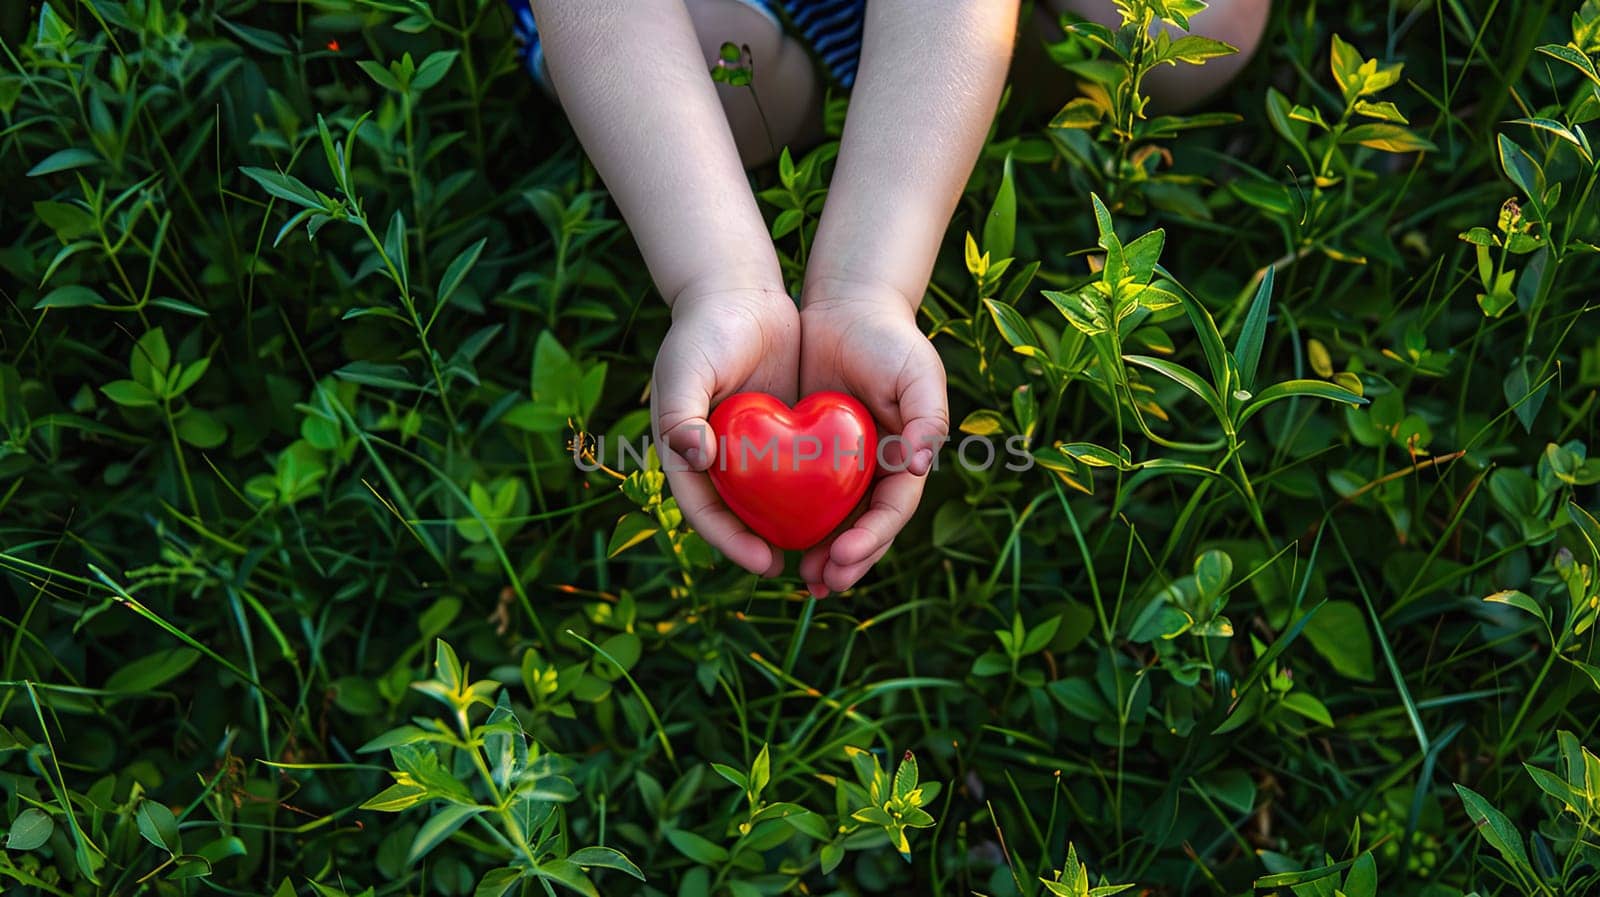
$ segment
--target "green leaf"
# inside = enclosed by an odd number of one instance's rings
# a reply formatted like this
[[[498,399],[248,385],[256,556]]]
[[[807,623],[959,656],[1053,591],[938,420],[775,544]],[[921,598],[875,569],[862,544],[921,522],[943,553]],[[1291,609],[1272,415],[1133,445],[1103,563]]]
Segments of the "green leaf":
[[[393,266],[397,273],[391,276],[402,291],[409,292],[409,274],[407,228],[403,213],[397,210],[392,216],[383,241],[383,253],[389,264]]]
[[[1455,784],[1455,789],[1465,805],[1468,815],[1479,833],[1515,870],[1532,873],[1531,866],[1519,832],[1509,819],[1480,795],[1463,785]]]
[[[177,434],[182,441],[201,449],[211,449],[219,447],[227,441],[228,431],[226,425],[209,411],[191,406],[185,410],[176,418],[175,427]]]
[[[442,806],[426,821],[418,831],[407,853],[407,865],[414,864],[478,814],[484,812],[485,808],[478,806],[450,803]]]
[[[1354,106],[1355,114],[1377,119],[1385,122],[1403,125],[1410,123],[1392,102],[1372,102],[1359,99]]]
[[[362,360],[351,362],[333,372],[335,377],[344,381],[388,389],[410,392],[425,392],[427,388],[408,379],[410,372],[404,365],[394,364],[385,364]]]
[[[1001,182],[986,220],[983,233],[984,251],[996,260],[1012,257],[1016,222],[1016,198],[1012,157],[1008,152],[1004,164]]]
[[[5,846],[8,850],[25,851],[34,850],[47,842],[54,829],[54,821],[46,812],[34,807],[30,807],[19,814],[11,823]]]
[[[1331,664],[1336,672],[1348,678],[1363,682],[1372,682],[1375,678],[1375,666],[1372,640],[1363,611],[1350,601],[1329,601],[1313,619],[1307,623],[1304,631],[1313,648]]]
[[[1179,364],[1155,357],[1129,354],[1123,356],[1124,360],[1137,366],[1151,370],[1177,383],[1206,402],[1220,420],[1225,414],[1222,404],[1215,390],[1198,375]]]
[[[1572,128],[1552,119],[1539,117],[1531,117],[1512,120],[1510,124],[1522,124],[1553,135],[1575,147],[1586,162],[1592,163],[1593,158],[1586,141]]]
[[[1091,199],[1097,230],[1097,243],[1105,252],[1104,266],[1102,270],[1102,280],[1114,284],[1126,274],[1126,263],[1123,253],[1123,245],[1117,235],[1108,209],[1097,194],[1091,193]]]
[[[639,636],[632,632],[623,632],[612,635],[600,644],[601,656],[593,660],[593,669],[599,677],[608,681],[614,681],[636,664],[642,654],[642,642]]]
[[[287,41],[280,35],[272,31],[231,22],[218,15],[212,19],[235,35],[244,44],[273,56],[290,56],[292,51]]]
[[[606,847],[586,847],[575,852],[568,857],[569,862],[588,868],[606,868],[620,871],[641,881],[646,881],[645,876],[638,866],[617,850]]]
[[[1340,144],[1357,144],[1389,152],[1400,153],[1424,151],[1429,152],[1436,150],[1436,146],[1432,142],[1397,124],[1385,123],[1367,123],[1351,127],[1339,137]]]
[[[360,60],[357,64],[374,82],[384,89],[401,93],[402,87],[389,68],[374,60]]]
[[[1373,854],[1369,852],[1358,857],[1346,876],[1342,890],[1347,897],[1377,897],[1378,882],[1376,864]]]
[[[1335,33],[1331,39],[1330,69],[1335,80],[1347,100],[1359,94],[1365,80],[1358,74],[1364,60],[1357,50]]]
[[[1240,426],[1273,402],[1294,397],[1318,398],[1356,406],[1367,404],[1367,399],[1343,387],[1319,380],[1291,380],[1274,384],[1261,391],[1240,413],[1239,422]]]
[[[97,231],[97,223],[93,214],[82,206],[72,203],[49,201],[40,201],[33,204],[34,214],[54,231],[59,239],[64,243],[93,234]]]
[[[1049,128],[1064,129],[1086,129],[1098,126],[1106,111],[1095,101],[1081,96],[1070,101],[1058,111],[1049,124]]]
[[[473,892],[473,897],[501,897],[514,886],[522,877],[522,872],[515,868],[503,867],[490,870],[483,875]]]
[[[459,56],[459,51],[451,50],[441,50],[429,54],[417,68],[410,84],[411,90],[416,93],[425,91],[436,85],[443,79]]]
[[[1325,727],[1332,728],[1334,724],[1330,714],[1323,703],[1309,692],[1295,691],[1285,695],[1282,699],[1282,703],[1285,708],[1292,711]]]
[[[1017,654],[1024,656],[1039,652],[1049,645],[1054,638],[1062,621],[1061,616],[1057,615],[1048,618],[1028,631]]]
[[[1004,421],[999,412],[989,409],[977,409],[972,412],[963,420],[959,426],[960,431],[971,435],[986,436],[1001,432],[1004,428]]]
[[[187,671],[199,660],[200,652],[189,647],[181,646],[155,652],[123,666],[111,674],[106,680],[103,687],[108,691],[134,694],[155,691]]]
[[[572,412],[559,407],[532,401],[527,401],[514,406],[500,418],[500,422],[510,427],[528,432],[541,433],[558,433],[563,431]]]
[[[1518,144],[1502,133],[1497,135],[1497,143],[1501,165],[1507,176],[1530,200],[1536,203],[1543,197],[1545,186],[1544,174],[1536,161]]]
[[[648,539],[660,530],[655,518],[642,512],[634,511],[622,516],[617,522],[607,547],[607,557],[611,558]]]
[[[1254,782],[1249,773],[1239,769],[1228,769],[1204,778],[1203,783],[1206,790],[1224,805],[1242,814],[1250,813],[1254,807],[1257,790]]]
[[[1106,448],[1090,443],[1062,443],[1055,448],[1074,460],[1092,467],[1105,467],[1126,470],[1132,466],[1129,458],[1118,454]]]
[[[1548,624],[1548,612],[1530,596],[1518,590],[1503,590],[1485,597],[1483,601],[1504,604],[1521,610]]]
[[[1526,432],[1531,432],[1534,423],[1549,393],[1550,381],[1554,374],[1536,386],[1530,377],[1528,359],[1514,365],[1502,382],[1502,390],[1507,403]]]
[[[764,743],[761,749],[752,764],[749,785],[750,791],[758,797],[763,793],[771,778],[770,746]]]
[[[1027,322],[1015,308],[992,299],[985,299],[984,304],[989,311],[999,332],[1009,345],[1019,354],[1030,356],[1040,354],[1041,350],[1031,328]]]
[[[1209,59],[1218,58],[1236,54],[1239,50],[1228,43],[1199,35],[1189,34],[1174,41],[1158,61],[1174,60],[1199,65]]]
[[[298,179],[290,175],[265,169],[250,167],[242,167],[239,171],[256,182],[271,195],[308,209],[324,209],[326,205],[316,192]]]
[[[1571,664],[1581,672],[1588,677],[1596,691],[1600,691],[1600,666],[1597,666],[1566,658],[1570,664]],[[1600,803],[1600,797],[1596,797],[1597,803]],[[1597,785],[1600,785],[1600,780],[1597,780]]]
[[[1269,264],[1265,269],[1235,346],[1234,355],[1239,367],[1241,388],[1247,391],[1253,390],[1265,337],[1275,275],[1275,268]]]
[[[1574,523],[1591,551],[1592,557],[1596,565],[1600,565],[1600,521],[1579,505],[1575,498],[1568,502],[1566,508],[1569,519]]]
[[[401,812],[421,802],[428,797],[427,789],[414,784],[396,783],[360,805],[360,809],[382,812]]]
[[[139,804],[136,816],[138,828],[142,836],[152,844],[163,849],[172,854],[181,853],[181,839],[176,817],[168,807],[155,801],[143,800]]]
[[[147,331],[136,343],[130,353],[130,372],[134,380],[148,387],[159,396],[166,392],[165,380],[172,363],[172,353],[163,328],[157,326]]]
[[[1128,628],[1129,639],[1141,644],[1155,641],[1159,639],[1170,640],[1188,631],[1195,620],[1185,611],[1169,603],[1165,597],[1159,595],[1144,606]]]
[[[1525,763],[1524,769],[1539,788],[1557,802],[1558,812],[1570,810],[1580,816],[1584,815],[1583,807],[1588,803],[1588,797],[1585,792],[1575,787],[1562,778],[1544,769]]]
[[[549,408],[558,408],[569,414],[576,410],[576,394],[581,378],[581,369],[551,331],[541,331],[535,342],[531,380],[531,401]]]
[[[1600,86],[1600,75],[1593,61],[1587,54],[1572,46],[1548,44],[1536,48],[1537,52],[1559,60],[1578,70],[1593,83]]]
[[[167,392],[168,398],[177,398],[194,386],[209,368],[210,358],[206,357],[182,367],[181,371],[176,374],[173,382],[169,383]]]
[[[476,263],[487,242],[487,238],[482,238],[459,253],[447,268],[437,288],[435,303],[439,306],[446,304]]]
[[[567,860],[552,860],[539,865],[535,870],[535,874],[542,878],[557,882],[568,888],[588,897],[600,897],[599,893],[580,866]]]
[[[34,309],[80,307],[97,306],[107,304],[100,294],[90,287],[79,285],[67,285],[52,290],[34,305]]]
[[[749,780],[746,774],[726,764],[714,762],[710,766],[716,773],[742,791],[749,790]]]
[[[897,768],[893,780],[893,794],[896,799],[904,800],[917,788],[919,781],[919,770],[915,756],[908,750],[903,756],[901,762]]]
[[[1124,248],[1124,259],[1127,266],[1127,273],[1136,284],[1148,284],[1158,263],[1165,244],[1165,229],[1157,228],[1129,242]],[[1163,307],[1168,307],[1172,304],[1178,304],[1175,296],[1171,301],[1163,303]]]
[[[676,828],[668,828],[665,833],[667,839],[680,853],[697,863],[708,866],[713,866],[726,862],[729,858],[728,850],[693,832]]]
[[[99,157],[89,150],[80,148],[69,148],[56,151],[29,169],[26,176],[37,177],[74,169],[94,164],[100,161]]]
[[[782,211],[775,218],[770,230],[772,240],[778,240],[793,232],[800,227],[804,220],[805,214],[804,210],[796,208]]]
[[[125,407],[156,407],[159,403],[159,397],[147,387],[142,384],[132,380],[123,379],[110,382],[101,386],[101,391],[114,402]]]
[[[1224,592],[1231,578],[1233,570],[1232,558],[1225,552],[1213,549],[1205,552],[1195,562],[1195,583],[1201,595],[1208,598],[1219,596]]]
[[[1171,278],[1159,265],[1156,272],[1171,282],[1200,341],[1218,395],[1226,391],[1230,373],[1228,357],[1219,331],[1211,314],[1189,290]]]

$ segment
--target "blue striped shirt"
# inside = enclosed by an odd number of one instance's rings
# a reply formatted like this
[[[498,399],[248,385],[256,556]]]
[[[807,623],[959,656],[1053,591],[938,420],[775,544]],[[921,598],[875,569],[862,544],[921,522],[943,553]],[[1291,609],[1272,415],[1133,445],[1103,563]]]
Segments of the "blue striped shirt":
[[[824,72],[841,86],[849,88],[854,82],[861,49],[866,0],[743,0],[746,4],[759,10],[802,41],[815,56]],[[528,0],[508,0],[513,11],[515,31],[521,44],[520,55],[528,71],[543,84],[547,79],[537,29]]]

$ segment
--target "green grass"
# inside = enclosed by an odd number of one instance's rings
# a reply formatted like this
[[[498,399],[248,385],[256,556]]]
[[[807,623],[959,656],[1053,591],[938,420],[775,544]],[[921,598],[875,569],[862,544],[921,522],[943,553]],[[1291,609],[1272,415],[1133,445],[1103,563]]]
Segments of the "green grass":
[[[0,832],[0,889],[9,894],[135,894],[1078,895],[1111,881],[1159,895],[1591,894],[1600,884],[1600,579],[1597,405],[1600,386],[1595,119],[1600,117],[1600,8],[1518,0],[1279,5],[1258,58],[1223,98],[1185,120],[1140,119],[1120,80],[1153,64],[1148,42],[1120,62],[1086,29],[1054,51],[1078,79],[1111,79],[1105,101],[1070,104],[1050,126],[1008,103],[958,210],[920,319],[949,369],[952,410],[966,432],[1026,437],[1039,464],[1029,471],[941,469],[896,549],[850,594],[812,603],[797,578],[761,581],[727,568],[687,529],[654,469],[578,470],[571,446],[642,435],[650,361],[668,321],[607,198],[558,114],[520,71],[498,2],[62,0],[0,8]],[[830,143],[754,175],[791,279],[799,278],[836,147]]]

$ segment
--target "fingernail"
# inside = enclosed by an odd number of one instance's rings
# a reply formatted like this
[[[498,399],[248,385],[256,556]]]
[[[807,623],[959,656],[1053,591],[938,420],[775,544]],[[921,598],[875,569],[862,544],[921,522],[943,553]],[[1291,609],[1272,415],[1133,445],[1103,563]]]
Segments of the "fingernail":
[[[919,474],[924,474],[930,469],[933,458],[933,450],[924,448],[918,451],[913,460],[912,466],[913,470]]]
[[[701,469],[705,466],[704,455],[701,449],[697,447],[692,447],[685,450],[682,454],[685,461],[691,468],[697,470]]]
[[[815,599],[821,599],[826,597],[829,593],[828,588],[824,585],[808,583],[807,588],[810,595]]]

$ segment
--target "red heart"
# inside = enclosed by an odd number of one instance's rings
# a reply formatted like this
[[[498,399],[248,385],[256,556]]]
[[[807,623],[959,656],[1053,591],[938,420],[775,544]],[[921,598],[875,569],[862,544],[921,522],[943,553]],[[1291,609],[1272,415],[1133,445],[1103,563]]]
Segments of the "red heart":
[[[876,468],[876,429],[871,415],[859,401],[841,392],[819,392],[806,397],[792,409],[770,394],[747,392],[728,397],[713,410],[709,422],[717,441],[717,458],[707,473],[727,505],[756,533],[783,550],[799,550],[817,544],[841,523],[864,495]]]

